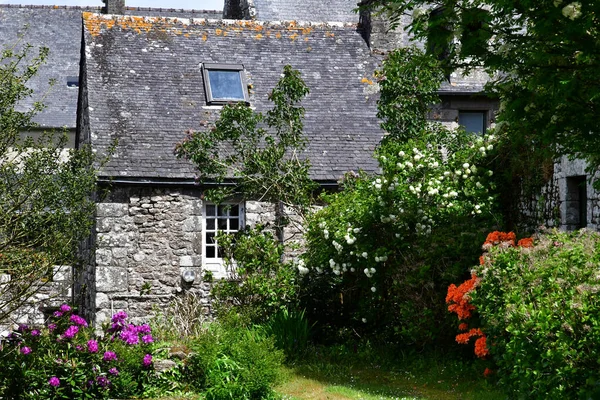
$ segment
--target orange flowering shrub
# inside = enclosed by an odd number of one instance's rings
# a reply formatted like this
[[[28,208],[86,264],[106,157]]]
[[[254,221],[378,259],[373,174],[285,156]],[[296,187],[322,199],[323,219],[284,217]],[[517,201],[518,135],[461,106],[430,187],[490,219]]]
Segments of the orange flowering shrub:
[[[469,293],[476,289],[479,284],[480,280],[473,272],[471,278],[458,286],[451,284],[448,289],[446,300],[448,307],[448,311],[457,314],[459,320],[464,320],[470,318],[475,310],[475,306],[470,303],[470,298]],[[533,247],[533,238],[525,238],[516,242],[516,236],[514,232],[503,232],[495,231],[489,233],[483,246],[484,251],[487,251],[494,246],[511,247],[517,246],[520,247]],[[472,337],[477,337],[474,350],[477,357],[484,358],[489,355],[486,336],[480,328],[472,328],[468,330],[468,324],[463,322],[458,327],[460,331],[467,331],[456,335],[456,341],[460,344],[468,344]],[[484,265],[486,261],[485,252],[479,259],[480,265]],[[491,370],[486,369],[487,375],[491,374]]]
[[[529,248],[533,247],[533,238],[523,238],[518,241],[517,246],[520,247]]]
[[[457,287],[456,285],[452,284],[449,286],[446,298],[446,303],[449,304],[448,310],[457,314],[460,321],[461,320],[470,318],[475,307],[469,303],[468,293],[474,289],[479,279],[473,273],[471,279],[467,280]]]
[[[494,231],[494,232],[489,233],[483,246],[485,250],[493,246],[502,244],[507,247],[511,247],[515,245],[516,235],[512,232],[505,233],[505,232]]]

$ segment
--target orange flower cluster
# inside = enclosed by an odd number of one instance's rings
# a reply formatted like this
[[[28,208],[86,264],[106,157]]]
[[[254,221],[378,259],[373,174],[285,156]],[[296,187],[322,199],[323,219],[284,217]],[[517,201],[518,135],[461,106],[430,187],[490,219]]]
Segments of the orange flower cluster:
[[[486,377],[486,378],[491,376],[494,372],[492,369],[488,368],[487,367],[484,371],[484,377]]]
[[[468,332],[456,335],[456,339],[457,343],[462,344],[466,344],[469,342],[470,338],[474,336],[478,336],[479,337],[484,335],[481,329],[479,328],[473,328],[468,331]]]
[[[446,298],[446,303],[449,304],[447,311],[457,313],[459,320],[470,318],[475,307],[469,303],[468,293],[473,291],[479,280],[474,273],[472,277],[458,286],[452,284],[449,286]]]
[[[482,334],[475,342],[475,353],[477,357],[482,358],[486,357],[489,353],[489,349],[487,347],[487,343],[486,336]]]
[[[517,246],[520,247],[529,248],[533,247],[533,238],[523,238],[518,241]]]
[[[462,331],[466,331],[468,328],[468,324],[466,323],[463,323],[459,324],[459,325],[458,329]]]
[[[484,245],[496,245],[505,242],[509,242],[510,245],[514,246],[516,238],[514,232],[505,233],[505,232],[494,231],[489,234],[488,235],[484,244]]]

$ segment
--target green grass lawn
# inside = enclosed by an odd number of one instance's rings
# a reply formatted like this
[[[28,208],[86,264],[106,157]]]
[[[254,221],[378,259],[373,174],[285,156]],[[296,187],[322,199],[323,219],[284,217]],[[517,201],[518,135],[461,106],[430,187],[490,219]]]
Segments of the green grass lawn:
[[[342,400],[350,399],[363,400],[498,400],[507,398],[483,377],[476,364],[429,356],[391,364],[379,365],[378,363],[361,361],[353,363],[346,360],[322,362],[316,361],[304,362],[286,369],[286,379],[275,390],[287,399],[293,400],[306,399],[319,399]]]

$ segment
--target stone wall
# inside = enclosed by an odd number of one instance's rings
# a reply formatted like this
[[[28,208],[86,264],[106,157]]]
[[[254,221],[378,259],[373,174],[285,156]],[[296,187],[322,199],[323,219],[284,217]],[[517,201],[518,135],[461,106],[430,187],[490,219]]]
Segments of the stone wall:
[[[113,187],[108,197],[98,204],[97,211],[95,260],[96,258],[95,289],[96,324],[101,324],[109,319],[113,312],[124,310],[135,320],[141,321],[167,305],[174,297],[189,290],[200,295],[206,314],[210,313],[210,302],[209,295],[211,284],[205,277],[207,270],[202,264],[202,216],[203,202],[200,191],[195,188],[174,187],[120,186]],[[251,225],[273,221],[275,208],[270,204],[255,202],[246,202],[245,223]],[[210,272],[214,279],[226,278],[226,271],[222,268],[214,268]],[[191,283],[184,282],[181,276],[184,271],[193,271],[196,279]]]
[[[42,326],[53,311],[57,309],[62,303],[71,302],[72,298],[72,266],[55,266],[50,280],[46,282],[41,282],[34,284],[29,288],[29,292],[33,294],[22,306],[11,313],[10,318],[0,323],[0,337],[5,337],[20,324],[25,324],[31,326]],[[11,276],[7,274],[0,274],[0,294],[7,295],[9,290]]]

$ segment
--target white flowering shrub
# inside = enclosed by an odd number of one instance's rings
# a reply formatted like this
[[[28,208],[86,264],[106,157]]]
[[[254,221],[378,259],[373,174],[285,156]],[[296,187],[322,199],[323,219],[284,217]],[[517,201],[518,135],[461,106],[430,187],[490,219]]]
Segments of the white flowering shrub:
[[[477,257],[484,234],[494,222],[494,186],[491,180],[493,173],[486,167],[497,140],[493,135],[481,136],[466,133],[463,129],[454,131],[419,117],[416,125],[393,116],[386,121],[402,121],[407,126],[412,126],[415,134],[392,133],[383,141],[376,153],[382,172],[376,175],[350,173],[345,176],[342,192],[323,196],[326,207],[312,216],[308,223],[307,244],[303,267],[305,292],[303,297],[308,311],[326,325],[335,325],[338,319],[341,326],[376,332],[406,343],[427,341],[439,337],[440,323],[445,318],[444,295],[452,277],[462,277]],[[413,49],[390,58],[381,75],[382,97],[398,104],[405,104],[401,96],[404,89],[418,95],[419,87],[414,82],[430,82],[413,78],[411,82],[397,82],[403,77],[402,68],[411,68],[410,61],[418,52]],[[391,68],[395,74],[395,82],[387,82],[386,77]],[[385,118],[395,110],[387,104]]]

